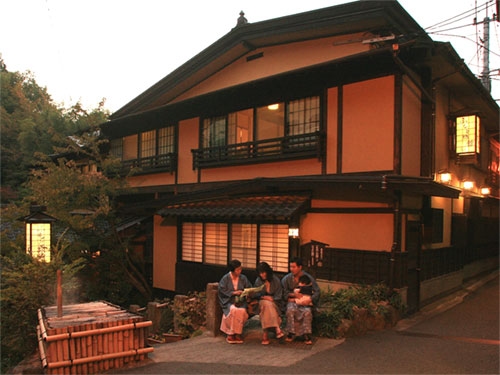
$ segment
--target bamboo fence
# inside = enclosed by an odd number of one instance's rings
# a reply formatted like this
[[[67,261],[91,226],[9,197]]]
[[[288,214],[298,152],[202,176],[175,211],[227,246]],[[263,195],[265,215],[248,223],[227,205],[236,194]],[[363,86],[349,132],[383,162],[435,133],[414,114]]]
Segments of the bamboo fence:
[[[90,303],[63,306],[62,318],[57,315],[57,307],[49,307],[38,310],[38,322],[37,331],[40,356],[44,370],[46,374],[92,374],[101,373],[147,359],[148,354],[154,350],[147,345],[148,327],[152,326],[152,322],[106,302],[92,302]]]

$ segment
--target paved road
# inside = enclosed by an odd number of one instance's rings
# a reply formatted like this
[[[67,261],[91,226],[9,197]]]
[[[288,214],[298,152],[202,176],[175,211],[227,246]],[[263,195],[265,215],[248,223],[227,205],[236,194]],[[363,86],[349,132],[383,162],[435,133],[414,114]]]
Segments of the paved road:
[[[267,347],[261,346],[259,330],[250,331],[244,345],[228,345],[221,336],[216,338],[205,336],[156,347],[151,357],[152,362],[143,366],[121,370],[115,374],[285,374],[494,374],[500,374],[499,295],[498,272],[495,277],[475,291],[468,292],[462,302],[447,310],[421,320],[405,321],[395,329],[344,340],[316,339],[314,345],[308,346],[300,343],[286,344],[274,341]]]

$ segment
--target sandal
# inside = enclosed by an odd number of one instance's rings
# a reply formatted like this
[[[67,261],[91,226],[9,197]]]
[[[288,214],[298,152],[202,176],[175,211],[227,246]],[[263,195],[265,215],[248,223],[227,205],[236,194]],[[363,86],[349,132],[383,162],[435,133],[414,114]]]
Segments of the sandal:
[[[280,330],[276,332],[276,338],[279,339],[280,339],[286,335],[283,333],[284,332]]]
[[[262,345],[269,345],[270,343],[267,332],[264,332],[263,334],[262,341]]]
[[[306,345],[312,345],[312,343],[313,343],[311,338],[310,335],[306,335],[308,334],[304,335],[304,340]]]

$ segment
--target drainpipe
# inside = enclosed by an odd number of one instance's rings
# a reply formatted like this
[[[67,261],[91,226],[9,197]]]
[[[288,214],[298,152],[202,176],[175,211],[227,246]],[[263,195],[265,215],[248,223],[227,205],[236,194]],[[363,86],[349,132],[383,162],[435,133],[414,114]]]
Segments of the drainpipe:
[[[401,220],[400,207],[401,193],[399,192],[395,192],[394,205],[394,214],[393,237],[393,243],[391,249],[390,266],[389,288],[391,292],[394,288],[394,283],[396,267],[395,263],[397,258],[395,256],[396,252],[400,252],[400,248]]]

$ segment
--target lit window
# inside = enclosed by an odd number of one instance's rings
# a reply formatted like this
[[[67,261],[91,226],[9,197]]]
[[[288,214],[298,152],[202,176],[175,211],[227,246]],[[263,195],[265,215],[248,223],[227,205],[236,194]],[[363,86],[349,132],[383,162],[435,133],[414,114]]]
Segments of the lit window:
[[[257,108],[256,113],[256,136],[257,140],[271,139],[275,138],[279,138],[284,136],[284,104],[280,102],[277,108],[265,106]]]
[[[150,131],[141,133],[141,142],[140,157],[142,158],[151,157],[155,155],[156,153],[156,132],[157,131],[154,130]]]
[[[185,261],[202,262],[203,250],[203,223],[192,223],[188,222],[183,224],[182,229],[182,259]]]
[[[288,225],[278,224],[262,224],[260,227],[260,260],[268,263],[272,267],[274,271],[283,272],[288,272],[288,256],[289,242],[288,233]]]
[[[259,262],[267,262],[276,272],[288,272],[288,251],[289,247],[288,224],[263,224],[237,223],[233,224],[223,223],[197,223],[185,222],[182,226],[182,260],[208,264],[225,265],[229,259],[239,259],[245,268],[254,269]],[[229,233],[232,237],[229,243]]]
[[[173,125],[168,127],[162,128],[158,130],[158,155],[163,155],[174,152],[174,138],[175,136],[174,131],[175,129]]]
[[[231,259],[237,259],[241,261],[244,266],[252,266],[256,264],[257,258],[257,224],[233,224],[232,227]]]
[[[230,113],[228,116],[228,144],[238,144],[253,141],[253,109],[247,109],[241,111]]]
[[[227,229],[228,225],[224,223],[205,223],[205,239],[204,243],[205,247],[205,263],[210,264],[227,265],[227,260],[228,247],[227,236],[228,234]]]

